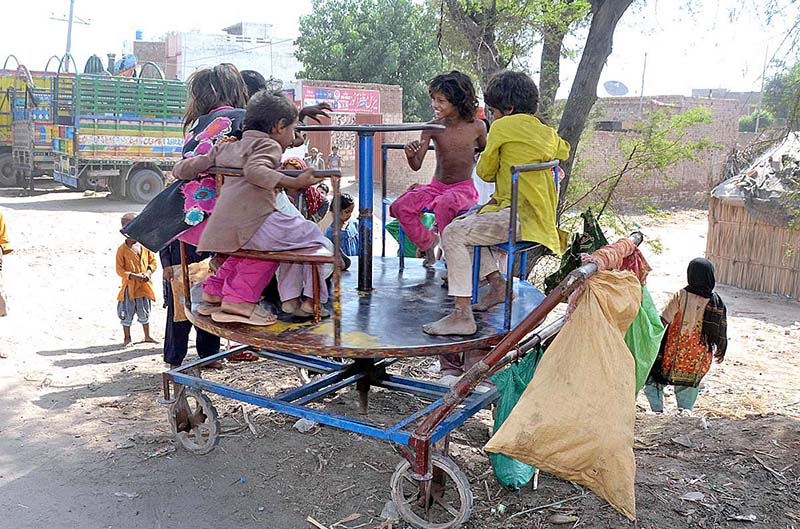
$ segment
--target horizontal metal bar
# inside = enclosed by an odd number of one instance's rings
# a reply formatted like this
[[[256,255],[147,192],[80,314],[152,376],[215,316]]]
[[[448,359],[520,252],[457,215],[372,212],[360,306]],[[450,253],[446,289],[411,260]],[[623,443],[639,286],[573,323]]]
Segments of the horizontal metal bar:
[[[310,369],[322,373],[326,373],[340,370],[347,367],[350,364],[344,364],[320,357],[285,352],[271,351],[260,349],[253,351],[257,354],[262,357],[286,363],[299,367]]]
[[[389,389],[404,391],[413,394],[427,397],[437,399],[447,394],[450,388],[440,384],[432,383],[394,375],[390,375],[372,384]]]
[[[243,169],[239,168],[232,168],[215,166],[208,169],[205,173],[222,175],[227,176],[243,176]],[[341,177],[341,171],[337,169],[333,169],[329,170],[314,170],[313,172],[314,176],[321,177]],[[304,172],[303,170],[275,170],[278,172],[286,176],[296,177]]]
[[[410,435],[404,432],[391,432],[374,424],[349,417],[336,415],[325,411],[306,407],[263,396],[252,392],[231,387],[207,380],[180,373],[175,373],[174,378],[175,382],[186,386],[195,388],[250,404],[270,409],[296,417],[309,419],[319,423],[367,436],[400,444],[409,445]]]
[[[463,402],[463,408],[458,409],[434,429],[431,436],[431,443],[435,443],[460,426],[479,411],[484,408],[488,407],[499,398],[499,394],[495,388],[477,397],[471,397]]]
[[[315,393],[329,386],[334,385],[354,374],[352,370],[344,370],[333,372],[301,386],[280,394],[276,398],[285,402],[293,402]]]
[[[181,374],[194,369],[199,368],[216,361],[222,360],[233,354],[246,351],[252,347],[249,345],[240,345],[224,351],[220,351],[220,352],[208,357],[200,358],[192,362],[180,366],[174,369],[167,371],[166,375],[172,377],[176,374]]]
[[[410,424],[421,417],[429,413],[434,409],[441,403],[441,399],[435,401],[425,408],[418,411],[392,426],[388,431],[391,432],[398,431]]]
[[[321,398],[331,393],[355,383],[366,376],[364,373],[359,373],[346,378],[337,383],[328,385],[323,387],[317,392],[307,395],[293,402],[298,405],[305,405]]]
[[[385,144],[381,144],[382,149],[388,150],[389,149],[404,149],[406,144],[394,143],[383,143]],[[435,150],[435,146],[431,143],[428,148],[428,150]]]
[[[340,131],[357,132],[361,135],[371,135],[376,133],[385,132],[417,131],[428,130],[445,130],[445,125],[427,124],[419,123],[421,124],[365,124],[343,125],[297,125],[296,130],[308,132],[317,132]]]
[[[556,167],[560,164],[560,160],[554,160],[548,162],[531,164],[515,165],[511,166],[511,173],[518,172],[520,173],[548,169]]]

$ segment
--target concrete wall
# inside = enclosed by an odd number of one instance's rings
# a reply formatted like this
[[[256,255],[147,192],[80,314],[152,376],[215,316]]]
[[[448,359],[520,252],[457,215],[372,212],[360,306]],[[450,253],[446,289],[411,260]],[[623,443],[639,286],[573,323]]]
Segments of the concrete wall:
[[[175,74],[174,70],[170,76],[167,71],[166,52],[166,43],[162,41],[134,41],[133,46],[133,52],[136,57],[139,64],[146,62],[151,62],[157,64],[163,71],[166,79],[175,79]],[[147,75],[151,75],[152,72],[147,71]]]
[[[707,138],[718,147],[702,154],[699,161],[683,161],[662,174],[655,174],[630,181],[616,190],[617,206],[626,207],[636,207],[642,197],[648,197],[654,206],[701,207],[706,206],[710,190],[722,180],[725,160],[738,141],[738,120],[740,105],[739,101],[678,96],[658,96],[643,100],[641,115],[639,98],[609,98],[598,101],[600,120],[621,121],[624,126],[639,120],[639,116],[661,109],[674,113],[680,113],[701,106],[710,110],[712,123],[695,126],[690,136],[695,139]],[[590,140],[579,144],[578,160],[589,179],[594,181],[599,180],[624,163],[624,157],[619,143],[623,139],[630,140],[637,133],[628,131],[608,132],[596,130],[592,132]]]
[[[264,30],[260,33],[250,25],[246,25],[244,34],[231,34],[227,33],[209,34],[195,32],[169,33],[166,38],[167,44],[167,57],[166,61],[176,78],[184,80],[198,68],[213,66],[222,62],[231,62],[241,70],[250,69],[258,71],[267,78],[272,77],[287,82],[294,80],[302,65],[295,59],[292,39],[273,38],[268,25],[257,25]],[[232,26],[229,30],[237,32],[236,26]]]

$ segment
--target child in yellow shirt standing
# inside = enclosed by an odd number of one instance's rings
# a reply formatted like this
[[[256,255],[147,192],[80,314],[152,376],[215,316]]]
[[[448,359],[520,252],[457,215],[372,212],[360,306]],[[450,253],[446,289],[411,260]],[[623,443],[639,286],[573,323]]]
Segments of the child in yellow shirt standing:
[[[475,214],[456,219],[442,233],[442,243],[448,264],[449,294],[455,297],[455,307],[452,313],[441,319],[423,326],[423,332],[433,335],[470,335],[478,331],[472,310],[483,311],[505,300],[505,282],[488,248],[482,248],[480,278],[486,277],[491,287],[490,292],[475,307],[471,307],[472,279],[472,258],[474,246],[486,247],[507,241],[510,218],[511,188],[511,166],[568,159],[570,146],[555,130],[543,124],[535,115],[538,105],[538,89],[530,77],[521,72],[503,71],[491,78],[486,89],[484,99],[494,118],[485,149],[476,167],[476,172],[483,181],[496,183],[496,189],[490,201]],[[517,240],[538,242],[557,254],[563,253],[556,223],[557,192],[552,174],[549,170],[527,173],[519,179]]]
[[[135,314],[143,329],[145,343],[158,343],[150,336],[149,319],[151,307],[151,302],[156,300],[152,285],[151,277],[156,268],[155,254],[133,239],[127,238],[123,244],[118,248],[116,256],[116,272],[122,279],[122,284],[118,295],[117,312],[123,328],[124,338],[123,346],[131,345],[131,336],[130,329]],[[122,218],[122,228],[137,216],[132,213],[127,213]]]
[[[0,212],[0,317],[3,317],[7,315],[7,310],[5,294],[3,288],[2,270],[3,256],[12,252],[13,250],[10,244],[3,215]]]

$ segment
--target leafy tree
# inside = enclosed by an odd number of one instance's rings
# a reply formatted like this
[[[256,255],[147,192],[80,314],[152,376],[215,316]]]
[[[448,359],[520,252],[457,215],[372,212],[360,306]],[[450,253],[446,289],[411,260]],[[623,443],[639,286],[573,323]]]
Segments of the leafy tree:
[[[454,31],[443,32],[444,37],[461,34],[461,40],[451,40],[445,48],[451,60],[470,62],[483,87],[493,74],[526,56],[537,40],[544,35],[540,82],[544,112],[551,113],[558,84],[559,65],[565,36],[579,23],[588,23],[589,28],[577,71],[559,123],[558,133],[571,144],[570,159],[562,165],[566,175],[562,183],[559,211],[563,210],[563,202],[568,186],[576,151],[590,112],[597,98],[597,84],[606,61],[612,50],[613,36],[617,23],[634,0],[439,0],[443,16],[445,12]]]
[[[792,67],[781,71],[772,76],[764,85],[763,98],[763,105],[777,118],[785,119],[789,130],[800,130],[800,62]],[[740,131],[743,124],[740,119]]]
[[[297,49],[296,56],[304,64],[304,70],[297,75],[303,78],[349,81],[353,82],[395,84],[403,88],[404,119],[408,121],[427,121],[433,117],[426,85],[429,80],[444,68],[444,62],[436,46],[436,34],[431,29],[430,20],[435,20],[426,7],[417,5],[411,0],[312,0],[312,14],[300,18],[300,35],[296,42]]]
[[[758,131],[762,130],[771,126],[774,120],[772,112],[763,109],[756,111],[749,115],[741,116],[739,119],[739,132],[756,132],[756,123],[758,123]]]

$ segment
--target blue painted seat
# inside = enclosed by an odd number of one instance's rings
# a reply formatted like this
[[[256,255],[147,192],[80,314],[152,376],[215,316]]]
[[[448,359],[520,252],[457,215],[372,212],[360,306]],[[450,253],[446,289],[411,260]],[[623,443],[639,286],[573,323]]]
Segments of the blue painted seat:
[[[517,222],[519,181],[520,174],[548,169],[552,171],[554,184],[557,191],[559,186],[558,181],[558,172],[559,160],[548,162],[515,166],[511,166],[512,180],[511,212],[509,227],[509,238],[508,242],[491,246],[507,253],[507,277],[504,310],[504,327],[506,331],[510,330],[513,301],[513,277],[512,273],[517,255],[520,254],[519,279],[523,281],[527,280],[526,274],[527,266],[527,252],[539,246],[538,243],[527,241],[516,241],[516,226]],[[481,246],[475,246],[473,252],[473,275],[472,304],[477,303],[480,270]]]

